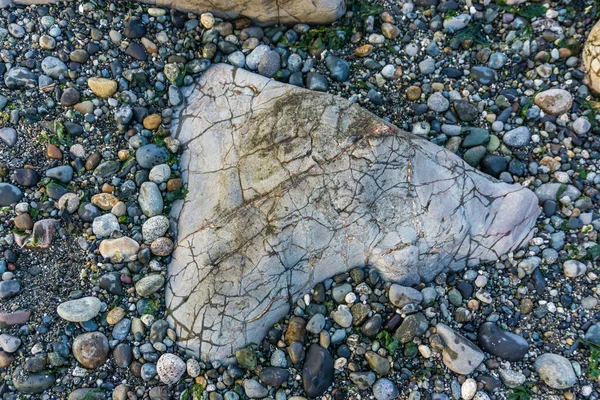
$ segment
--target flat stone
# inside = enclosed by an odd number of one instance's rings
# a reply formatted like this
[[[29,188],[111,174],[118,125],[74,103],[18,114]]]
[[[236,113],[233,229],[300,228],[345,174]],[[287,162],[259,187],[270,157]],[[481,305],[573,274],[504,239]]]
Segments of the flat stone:
[[[67,400],[105,400],[105,393],[101,389],[83,388],[78,388],[69,394]]]
[[[286,382],[287,382],[290,376],[290,372],[286,369],[282,368],[271,367],[267,367],[262,369],[259,375],[260,381],[266,385],[270,387],[279,387]]]
[[[109,259],[115,262],[126,262],[135,260],[137,257],[137,253],[139,249],[139,244],[134,240],[125,236],[117,239],[106,239],[101,242],[99,248],[100,253],[105,259]]]
[[[62,76],[67,76],[68,69],[65,63],[60,60],[58,57],[48,56],[43,59],[41,63],[41,68],[44,73],[45,74],[50,77],[58,80]]]
[[[100,311],[103,303],[96,297],[89,296],[74,300],[71,300],[60,304],[57,308],[57,312],[62,319],[72,322],[84,322],[93,319]]]
[[[521,360],[527,352],[529,346],[527,341],[523,337],[501,329],[494,322],[486,322],[480,326],[478,333],[478,342],[483,350],[493,355],[509,361],[514,362]]]
[[[18,392],[25,394],[36,394],[44,392],[54,384],[56,377],[51,374],[47,374],[27,373],[21,368],[19,367],[15,369],[12,375],[12,382]]]
[[[534,101],[542,110],[548,114],[555,115],[560,115],[569,111],[572,105],[573,101],[572,95],[568,91],[561,89],[550,89],[536,94]]]
[[[573,386],[578,381],[570,361],[564,357],[556,354],[546,353],[539,356],[536,360],[534,366],[538,374],[547,385],[555,389],[567,389]]]
[[[21,311],[17,311],[10,313],[0,313],[0,328],[9,327],[26,324],[29,320],[32,312],[22,310]]]
[[[268,396],[269,392],[266,388],[257,381],[253,379],[246,379],[244,382],[244,389],[245,393],[248,398],[260,399],[264,398]]]
[[[373,386],[373,394],[376,400],[392,400],[397,398],[399,394],[399,391],[396,385],[390,380],[385,378],[380,378],[382,379],[377,380]]]
[[[260,343],[271,326],[289,313],[289,299],[296,301],[318,282],[347,271],[349,266],[361,265],[367,258],[382,277],[408,287],[422,280],[429,281],[448,268],[458,269],[484,261],[492,261],[528,242],[539,211],[537,198],[526,188],[490,180],[449,151],[400,130],[346,100],[327,94],[315,93],[225,65],[215,65],[202,74],[196,85],[184,89],[188,104],[174,120],[176,139],[187,144],[180,165],[189,192],[184,202],[176,202],[172,216],[178,219],[178,239],[169,268],[169,280],[165,293],[168,319],[180,337],[182,346],[211,360],[223,360],[251,342]],[[352,210],[346,218],[333,217],[339,209]],[[225,312],[216,310],[213,304],[232,304]],[[377,181],[359,179],[360,174],[375,174]],[[276,143],[267,144],[285,136],[285,149]],[[206,328],[205,318],[211,317],[211,328]],[[235,305],[230,302],[232,292],[236,297]],[[323,110],[323,115],[315,116],[315,110]],[[215,121],[235,121],[234,125]],[[306,220],[307,212],[314,218]]]
[[[147,297],[160,290],[164,286],[165,280],[164,276],[157,274],[153,274],[145,277],[138,281],[135,286],[137,295],[144,297]]]
[[[416,337],[420,337],[426,332],[429,327],[429,322],[423,314],[419,312],[420,313],[411,314],[406,317],[393,335],[398,338],[401,343],[407,343],[411,341]]]
[[[168,155],[164,147],[159,146],[155,144],[149,144],[139,148],[136,152],[136,159],[138,163],[142,168],[149,169],[157,165],[166,163],[168,160]]]
[[[7,281],[0,281],[0,300],[5,300],[14,297],[20,293],[21,287],[19,280],[9,280]]]
[[[97,96],[101,98],[107,98],[113,95],[117,90],[117,82],[110,79],[98,77],[90,77],[87,82],[88,86],[93,93]]]
[[[443,361],[446,366],[452,371],[458,374],[467,375],[474,371],[484,359],[484,355],[482,351],[471,342],[462,336],[456,333],[449,327],[439,322],[436,326],[436,330],[438,334],[443,339],[445,346],[442,351]]]
[[[523,126],[522,127],[518,127],[507,132],[506,132],[502,138],[503,142],[509,146],[517,148],[525,147],[530,144],[530,140],[531,136],[529,129]]]
[[[418,305],[423,300],[423,296],[421,292],[413,288],[399,285],[393,283],[390,287],[388,295],[391,303],[396,307],[401,308],[408,304],[413,303]]]
[[[575,278],[583,275],[586,273],[587,267],[584,263],[576,260],[568,260],[563,263],[563,271],[566,277]]]
[[[38,76],[32,72],[28,69],[23,67],[14,67],[4,74],[4,82],[8,89],[14,90],[18,89],[27,88],[37,88],[38,84]]]
[[[162,213],[164,204],[162,196],[160,190],[157,185],[153,182],[145,182],[140,186],[140,190],[138,198],[138,202],[143,213],[148,217],[153,217],[158,215]]]

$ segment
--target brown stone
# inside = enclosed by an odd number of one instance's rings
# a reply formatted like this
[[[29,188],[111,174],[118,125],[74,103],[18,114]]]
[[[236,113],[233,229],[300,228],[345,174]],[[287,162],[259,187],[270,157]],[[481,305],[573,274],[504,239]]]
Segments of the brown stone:
[[[48,158],[54,159],[61,160],[63,155],[61,150],[55,145],[51,143],[48,143],[46,149],[46,154]]]
[[[118,156],[119,160],[124,161],[126,161],[129,157],[129,150],[125,149],[118,151]]]
[[[30,215],[26,213],[16,216],[13,221],[16,228],[20,230],[25,231],[32,229],[33,225],[33,223],[32,219]]]
[[[85,115],[86,114],[90,114],[94,111],[94,106],[92,102],[88,100],[76,104],[74,105],[74,109],[80,113]]]
[[[157,54],[158,52],[158,46],[154,43],[148,39],[144,37],[143,36],[140,40],[142,44],[146,50],[149,54]]]
[[[420,87],[416,86],[410,86],[406,91],[406,96],[408,100],[413,101],[420,99],[422,91]]]
[[[169,179],[167,182],[167,191],[171,192],[174,191],[179,190],[182,186],[182,180],[179,178],[172,178],[174,179]]]
[[[126,313],[125,312],[121,307],[116,307],[110,311],[107,315],[106,320],[108,324],[113,325],[117,324],[117,323],[123,319]]]
[[[149,130],[153,130],[157,129],[160,125],[162,121],[161,116],[158,114],[151,114],[144,118],[143,123],[144,128],[148,129]]]
[[[290,320],[287,328],[285,334],[285,341],[288,345],[293,342],[299,342],[304,343],[306,321],[302,318],[294,316]]]
[[[6,352],[2,351],[0,351],[0,369],[6,368],[7,367],[11,365],[15,358],[10,354]]]
[[[94,369],[104,364],[108,358],[109,348],[108,340],[105,335],[99,332],[88,332],[76,337],[73,342],[72,351],[74,356],[80,364],[86,368]]]
[[[85,165],[86,170],[90,171],[91,170],[95,169],[99,164],[101,160],[101,155],[98,153],[92,153],[87,159]]]
[[[354,51],[355,56],[360,57],[366,57],[371,53],[373,49],[373,45],[369,44],[365,44],[355,49],[355,53]]]
[[[100,193],[92,196],[91,201],[92,203],[103,210],[107,211],[111,210],[113,206],[119,202],[119,199],[115,196],[111,194],[107,193]]]
[[[113,80],[105,78],[93,77],[89,78],[87,82],[90,89],[95,95],[101,98],[107,98],[113,95],[117,90],[117,82]]]

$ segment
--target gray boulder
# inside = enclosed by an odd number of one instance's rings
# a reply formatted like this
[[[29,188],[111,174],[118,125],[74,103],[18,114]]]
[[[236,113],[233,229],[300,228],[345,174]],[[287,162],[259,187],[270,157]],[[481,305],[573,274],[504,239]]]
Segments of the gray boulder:
[[[431,279],[446,269],[458,270],[482,261],[491,261],[527,242],[539,212],[537,197],[526,188],[501,183],[472,168],[450,152],[395,127],[345,100],[333,95],[308,91],[225,65],[215,65],[204,74],[195,87],[186,88],[187,105],[175,119],[173,132],[186,148],[181,160],[182,176],[190,191],[185,200],[174,203],[172,216],[179,221],[177,243],[169,269],[166,292],[167,318],[181,339],[180,345],[207,359],[222,359],[251,342],[259,342],[271,325],[288,313],[289,303],[308,292],[315,283],[368,262],[387,279],[406,286]]]
[[[346,0],[140,0],[141,2],[165,8],[173,8],[181,11],[199,14],[209,12],[220,18],[231,19],[246,16],[258,24],[263,25],[285,24],[292,25],[297,23],[320,24],[328,24],[340,18],[346,11]],[[58,3],[58,0],[3,0],[0,4],[0,9],[14,4],[20,5],[45,4]]]

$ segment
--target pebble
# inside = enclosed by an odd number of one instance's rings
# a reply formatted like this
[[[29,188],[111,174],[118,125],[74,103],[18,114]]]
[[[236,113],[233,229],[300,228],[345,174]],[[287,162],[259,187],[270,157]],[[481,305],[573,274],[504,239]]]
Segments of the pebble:
[[[398,397],[399,393],[398,389],[394,383],[388,379],[384,378],[379,378],[373,386],[373,394],[377,400],[392,400]]]
[[[584,275],[586,272],[587,268],[585,264],[579,261],[575,260],[568,260],[563,263],[563,271],[565,275],[570,278],[575,278]]]
[[[0,140],[1,140],[9,147],[10,147],[14,146],[17,142],[18,136],[17,131],[13,128],[7,127],[3,127],[5,128],[0,128]]]
[[[544,382],[550,387],[556,389],[567,389],[573,386],[577,380],[576,376],[570,361],[564,357],[556,354],[546,353],[537,357],[534,366],[537,373]]]
[[[99,332],[89,332],[79,335],[74,339],[72,349],[74,356],[81,365],[86,368],[94,369],[104,364],[108,358],[109,348],[108,340],[105,335]]]
[[[334,372],[333,363],[333,359],[331,355],[327,350],[316,344],[312,344],[309,348],[307,352],[302,372],[302,379],[304,391],[308,397],[316,397],[322,395],[329,387],[333,382]]]
[[[552,115],[560,115],[565,113],[570,110],[573,102],[572,95],[567,91],[563,89],[551,89],[538,93],[534,100],[536,105],[546,113]]]
[[[61,303],[57,308],[57,312],[62,319],[72,322],[83,322],[88,321],[96,317],[102,308],[102,303],[98,298],[91,296],[81,298]]]
[[[152,274],[146,276],[136,283],[135,288],[138,295],[143,297],[147,297],[155,293],[164,287],[165,280],[164,276],[157,274]]]
[[[156,370],[159,377],[162,382],[168,385],[172,384],[177,383],[186,371],[186,364],[181,358],[174,354],[170,353],[166,353],[161,355],[156,364]]]

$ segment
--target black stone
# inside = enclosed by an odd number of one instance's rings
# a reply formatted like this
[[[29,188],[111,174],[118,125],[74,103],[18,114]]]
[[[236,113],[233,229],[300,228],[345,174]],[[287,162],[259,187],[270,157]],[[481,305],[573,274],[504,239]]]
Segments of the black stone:
[[[479,115],[479,112],[476,106],[466,101],[462,100],[458,100],[454,102],[454,108],[457,115],[460,120],[464,122],[468,122],[476,120]]]
[[[124,27],[124,34],[126,37],[131,39],[143,37],[146,33],[146,29],[144,24],[140,18],[136,17],[131,17],[125,22]]]
[[[492,322],[486,322],[480,326],[478,333],[478,343],[483,350],[493,355],[512,362],[521,360],[527,352],[529,346],[527,341],[523,337],[507,331],[505,331]]]
[[[442,75],[445,75],[450,78],[459,78],[463,76],[463,72],[461,70],[454,68],[448,67],[446,67],[441,70]]]
[[[466,282],[459,282],[456,286],[457,290],[462,294],[463,299],[470,299],[473,293],[473,287],[470,283]]]
[[[34,170],[30,168],[24,168],[22,169],[16,169],[14,174],[14,178],[17,183],[22,186],[27,187],[35,186],[39,181],[40,178],[38,173]]]
[[[186,15],[183,13],[174,9],[170,10],[171,21],[174,26],[178,28],[180,28],[184,27],[186,20]]]
[[[114,348],[113,353],[114,360],[116,365],[121,368],[127,368],[130,366],[133,359],[133,355],[132,350],[130,345],[125,343],[120,343]]]
[[[110,294],[118,295],[122,294],[122,285],[120,279],[119,273],[109,273],[102,276],[98,279],[98,284],[102,289],[107,290]]]
[[[126,55],[128,55],[133,58],[140,61],[146,61],[147,59],[147,54],[144,48],[140,45],[136,43],[130,43],[125,52]]]
[[[549,217],[555,214],[557,209],[557,205],[555,201],[551,200],[546,200],[544,203],[543,207],[543,211],[546,217]]]
[[[288,370],[282,368],[272,367],[266,367],[259,373],[259,378],[262,382],[268,386],[275,387],[279,387],[289,379],[290,374]]]
[[[316,344],[312,344],[308,351],[304,365],[302,376],[304,389],[308,397],[316,397],[322,395],[329,387],[332,383],[334,374],[333,359],[329,351]]]
[[[501,156],[488,154],[483,159],[481,163],[481,170],[497,178],[502,172],[507,170],[508,164],[505,158]]]

